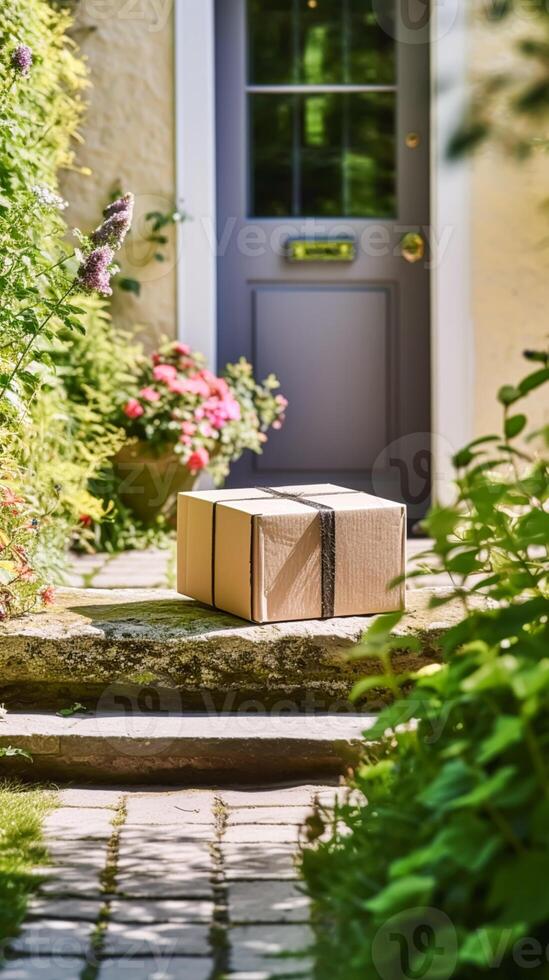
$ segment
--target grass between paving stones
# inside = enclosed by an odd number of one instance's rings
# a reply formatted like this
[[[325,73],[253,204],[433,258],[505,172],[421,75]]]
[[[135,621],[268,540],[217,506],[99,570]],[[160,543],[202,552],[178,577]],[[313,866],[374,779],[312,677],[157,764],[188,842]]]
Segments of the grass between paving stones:
[[[45,815],[56,805],[55,793],[40,787],[28,786],[16,780],[0,779],[0,965],[2,960],[2,949],[6,944],[6,940],[15,936],[25,915],[29,899],[39,886],[41,878],[33,872],[35,866],[47,864],[47,853],[42,836],[42,826]]]
[[[127,814],[126,798],[124,797],[120,802],[111,823],[113,830],[107,846],[106,864],[100,879],[102,893],[104,897],[90,940],[90,949],[87,962],[81,974],[81,980],[96,980],[99,974],[100,962],[111,912],[111,901],[116,888],[120,842],[120,831],[126,820]]]
[[[215,833],[214,840],[210,846],[214,870],[213,880],[214,906],[213,922],[209,932],[209,940],[213,957],[213,967],[211,980],[224,980],[229,970],[230,947],[229,936],[228,894],[225,876],[224,864],[221,846],[227,825],[228,817],[228,810],[222,799],[216,797],[213,809],[215,820]]]

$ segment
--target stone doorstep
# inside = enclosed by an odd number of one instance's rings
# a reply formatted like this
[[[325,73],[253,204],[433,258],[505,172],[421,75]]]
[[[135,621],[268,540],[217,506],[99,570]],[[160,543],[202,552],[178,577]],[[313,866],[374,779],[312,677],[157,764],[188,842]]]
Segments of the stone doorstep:
[[[279,716],[236,713],[229,715],[155,715],[131,717],[116,715],[62,718],[53,713],[37,712],[30,714],[9,712],[0,727],[0,746],[11,745],[32,754],[33,763],[16,756],[8,760],[9,771],[38,779],[73,780],[142,784],[144,780],[160,783],[226,785],[332,777],[343,772],[359,758],[363,733],[374,724],[376,716],[359,713]],[[84,833],[108,836],[112,810],[88,810],[94,815]],[[67,809],[50,817],[53,829],[57,823],[72,826],[77,811]],[[172,823],[180,823],[184,815],[173,809]]]
[[[328,711],[344,706],[354,682],[363,675],[380,671],[376,660],[349,660],[346,655],[375,617],[352,617],[327,620],[253,625],[166,590],[128,589],[100,590],[59,589],[57,604],[47,610],[5,623],[0,628],[0,699],[9,706],[64,707],[78,701],[105,711],[124,711],[135,714],[154,709],[173,713],[188,709],[234,711],[248,699],[250,711],[276,707],[281,712],[297,709]],[[403,637],[403,648],[409,635],[420,639],[420,652],[395,651],[394,658],[396,670],[413,670],[440,658],[440,635],[462,617],[461,605],[454,602],[434,611],[429,609],[429,601],[438,590],[421,589],[408,592],[408,611],[395,631]],[[369,694],[371,706],[378,707],[387,695],[383,687]]]

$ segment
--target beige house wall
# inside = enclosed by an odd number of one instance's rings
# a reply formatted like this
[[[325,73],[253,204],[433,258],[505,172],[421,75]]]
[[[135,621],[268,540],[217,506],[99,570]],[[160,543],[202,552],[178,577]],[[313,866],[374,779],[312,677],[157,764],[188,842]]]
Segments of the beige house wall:
[[[501,421],[501,411],[495,398],[498,388],[505,383],[515,383],[536,365],[528,366],[522,356],[523,349],[542,347],[549,333],[549,211],[542,206],[549,194],[549,156],[541,151],[526,163],[514,162],[494,147],[488,147],[472,160],[471,242],[473,315],[475,339],[474,361],[475,365],[474,418],[476,435],[492,431]],[[529,32],[532,23],[523,19],[488,25],[479,19],[471,32],[471,79],[487,69],[517,73],[517,66],[513,56],[513,43],[516,38]],[[528,413],[536,425],[547,420],[546,396],[539,393],[528,400]]]
[[[123,273],[143,282],[140,299],[116,290],[112,309],[119,323],[129,328],[139,325],[139,333],[153,341],[161,334],[176,334],[176,259],[173,229],[164,264],[151,260],[152,246],[145,241],[147,226],[143,216],[150,210],[169,211],[175,204],[175,151],[173,35],[172,0],[79,0],[74,35],[89,63],[93,85],[89,95],[90,108],[83,131],[84,142],[79,155],[80,163],[92,171],[89,177],[69,173],[64,180],[64,191],[71,204],[69,220],[87,230],[95,225],[100,210],[117,184],[134,191],[137,199],[137,221],[122,258]],[[500,419],[494,395],[501,384],[517,380],[523,370],[522,349],[540,344],[548,331],[549,289],[548,261],[549,215],[541,210],[542,199],[547,196],[549,156],[542,156],[526,165],[514,164],[490,148],[472,161],[471,256],[475,354],[474,416],[477,435],[493,428]],[[480,70],[512,66],[511,37],[524,28],[523,24],[485,28],[477,20],[471,31],[471,78]],[[543,408],[539,398],[535,415],[540,420]]]
[[[161,263],[151,258],[156,248],[145,240],[151,229],[144,217],[149,211],[172,212],[175,204],[173,21],[172,0],[80,0],[75,9],[74,38],[88,62],[92,84],[88,94],[89,108],[82,132],[84,142],[78,154],[79,165],[92,171],[88,177],[74,172],[63,177],[63,191],[70,204],[67,217],[71,224],[89,231],[96,223],[115,186],[136,194],[136,217],[133,230],[121,255],[122,275],[140,280],[142,287],[139,299],[115,288],[112,310],[119,324],[154,342],[156,335],[176,335],[176,290],[174,230],[169,229],[170,245],[161,249],[167,260]]]

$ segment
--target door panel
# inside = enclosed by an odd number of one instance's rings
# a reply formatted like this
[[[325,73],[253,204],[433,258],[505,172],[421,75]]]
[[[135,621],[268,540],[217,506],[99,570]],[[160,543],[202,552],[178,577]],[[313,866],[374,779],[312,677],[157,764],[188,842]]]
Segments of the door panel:
[[[243,355],[252,360],[259,377],[276,371],[289,404],[285,428],[271,435],[262,458],[249,454],[232,469],[230,486],[330,481],[368,489],[396,499],[414,498],[414,517],[428,504],[429,482],[422,465],[423,490],[414,481],[418,456],[429,452],[430,401],[428,248],[424,259],[413,264],[404,260],[399,243],[408,231],[426,236],[429,220],[429,52],[426,43],[399,43],[399,17],[390,17],[394,0],[384,0],[382,24],[377,15],[379,0],[217,0],[216,23],[219,284],[218,367]],[[353,237],[357,253],[353,262],[288,262],[287,239]],[[409,132],[419,133],[419,142],[406,141]]]
[[[264,454],[257,461],[259,471],[292,472],[323,469],[328,457],[334,470],[352,471],[364,457],[376,458],[390,439],[386,413],[370,416],[370,401],[381,402],[389,388],[388,379],[389,298],[386,290],[281,285],[259,288],[254,295],[255,366],[260,376],[266,376],[271,371],[284,378],[285,390],[298,423],[285,428],[266,446]],[[339,316],[342,305],[346,308],[344,320]]]

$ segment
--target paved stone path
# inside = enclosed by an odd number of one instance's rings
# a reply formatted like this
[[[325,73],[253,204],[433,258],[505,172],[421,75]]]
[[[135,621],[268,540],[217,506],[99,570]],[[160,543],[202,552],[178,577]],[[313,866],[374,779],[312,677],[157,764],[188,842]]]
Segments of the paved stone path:
[[[175,546],[167,549],[152,548],[144,551],[129,551],[116,556],[104,554],[86,555],[71,555],[69,571],[66,584],[76,588],[118,588],[127,587],[130,582],[132,588],[175,588]],[[419,578],[411,578],[407,583],[409,588],[430,587],[444,587],[451,584],[446,575],[434,574]],[[424,539],[409,539],[407,543],[408,567],[410,572],[419,566],[415,557],[427,549],[429,542]]]
[[[288,975],[310,977],[308,959],[295,955],[306,949],[310,938],[307,900],[300,888],[296,866],[301,827],[316,798],[328,811],[340,790],[331,785],[249,790],[196,790],[68,789],[60,791],[60,806],[47,817],[45,832],[52,865],[38,870],[45,877],[18,939],[14,939],[2,980],[106,980],[127,976],[133,980],[223,980],[261,980]]]

